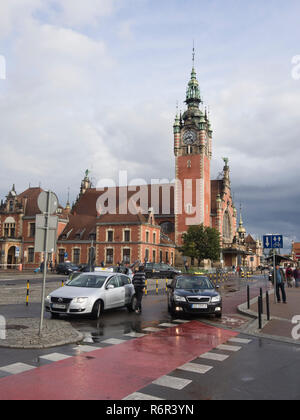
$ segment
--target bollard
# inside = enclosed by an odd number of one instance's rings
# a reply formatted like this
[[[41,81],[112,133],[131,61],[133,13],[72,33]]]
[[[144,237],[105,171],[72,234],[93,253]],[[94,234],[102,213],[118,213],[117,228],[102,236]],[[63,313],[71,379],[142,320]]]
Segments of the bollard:
[[[29,304],[29,280],[27,280],[27,284],[26,299],[26,306],[30,305]]]
[[[270,304],[269,297],[269,293],[270,292],[266,291],[266,304],[267,316],[267,320],[270,321]]]
[[[262,329],[262,299],[260,295],[258,298],[258,317],[259,329]]]
[[[62,287],[64,287],[64,279],[62,279]]]
[[[168,284],[168,279],[166,279],[166,287],[165,291],[168,292],[168,286],[167,288]]]
[[[148,292],[147,289],[148,281],[146,278],[145,283],[145,295],[146,297]]]
[[[250,308],[250,287],[251,286],[247,285],[247,306],[249,310]]]
[[[156,293],[158,296],[158,279],[156,279]]]
[[[261,313],[263,313],[263,292],[262,288],[260,288],[260,292],[261,302]]]

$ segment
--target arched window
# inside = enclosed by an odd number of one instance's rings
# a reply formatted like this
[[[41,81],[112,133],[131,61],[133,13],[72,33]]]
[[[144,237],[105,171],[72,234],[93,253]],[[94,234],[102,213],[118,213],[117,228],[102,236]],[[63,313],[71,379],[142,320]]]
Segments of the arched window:
[[[174,224],[170,222],[164,222],[160,224],[162,232],[166,234],[173,233],[174,231]]]

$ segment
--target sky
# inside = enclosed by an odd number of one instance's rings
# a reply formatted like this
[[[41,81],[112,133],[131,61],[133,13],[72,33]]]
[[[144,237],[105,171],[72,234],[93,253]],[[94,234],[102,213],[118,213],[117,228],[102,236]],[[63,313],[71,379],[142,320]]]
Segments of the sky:
[[[285,236],[285,247],[288,251],[292,240],[300,241],[299,221],[300,147],[300,30],[299,26],[300,4],[298,0],[276,1],[242,0],[71,0],[0,0],[0,198],[4,199],[14,182],[18,194],[32,185],[54,190],[64,206],[69,188],[71,202],[76,199],[85,170],[89,169],[93,182],[112,177],[117,181],[119,171],[127,170],[129,179],[174,179],[173,124],[177,105],[184,112],[185,93],[191,71],[193,41],[195,46],[195,68],[205,106],[209,107],[213,131],[212,178],[216,178],[223,168],[222,157],[228,156],[231,170],[231,182],[236,208],[242,205],[245,228],[257,238],[267,233],[279,233]]]

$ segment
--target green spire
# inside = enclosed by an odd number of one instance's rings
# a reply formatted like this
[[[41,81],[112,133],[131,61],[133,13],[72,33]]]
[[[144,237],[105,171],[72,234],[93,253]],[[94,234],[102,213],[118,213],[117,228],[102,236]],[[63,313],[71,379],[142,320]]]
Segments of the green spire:
[[[188,84],[186,95],[186,102],[189,108],[190,107],[195,107],[199,108],[199,104],[202,102],[200,92],[199,84],[196,76],[195,65],[195,49],[193,45],[193,63],[191,75],[191,78]]]

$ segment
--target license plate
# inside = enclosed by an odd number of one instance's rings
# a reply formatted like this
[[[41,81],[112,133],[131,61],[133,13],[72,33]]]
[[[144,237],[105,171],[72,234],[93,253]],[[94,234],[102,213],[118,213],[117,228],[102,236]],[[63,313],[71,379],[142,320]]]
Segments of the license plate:
[[[60,304],[54,304],[51,306],[55,309],[66,309],[66,305]]]
[[[194,309],[207,309],[208,307],[208,305],[206,304],[193,304],[192,307]]]

